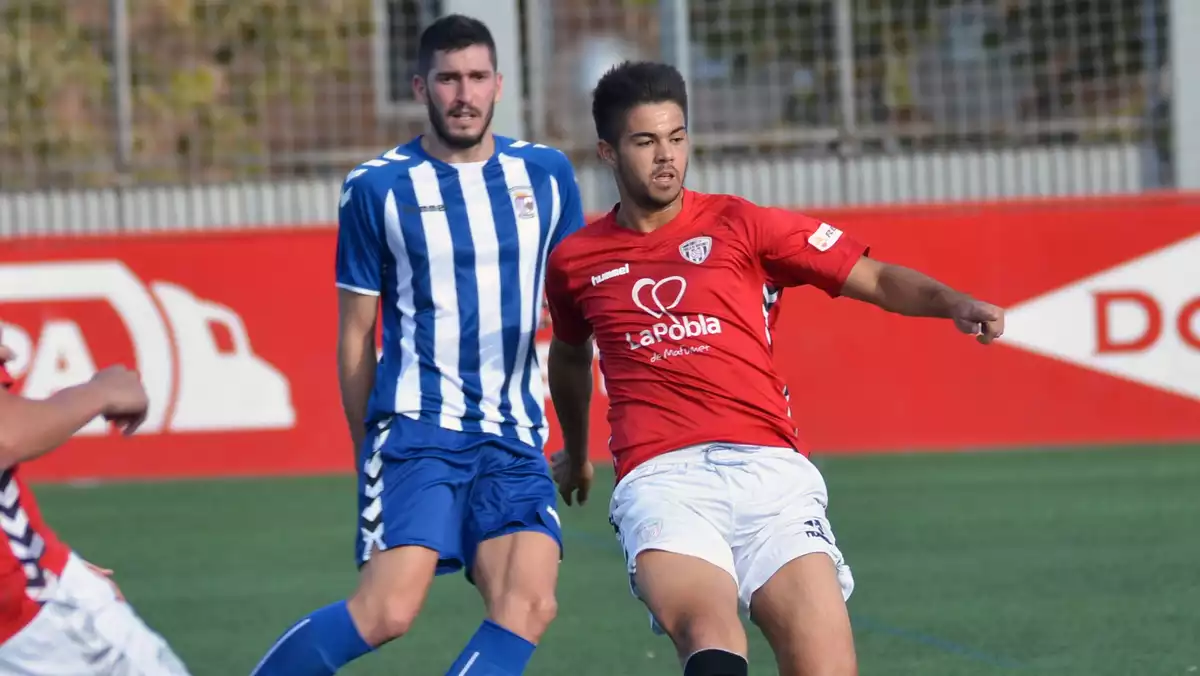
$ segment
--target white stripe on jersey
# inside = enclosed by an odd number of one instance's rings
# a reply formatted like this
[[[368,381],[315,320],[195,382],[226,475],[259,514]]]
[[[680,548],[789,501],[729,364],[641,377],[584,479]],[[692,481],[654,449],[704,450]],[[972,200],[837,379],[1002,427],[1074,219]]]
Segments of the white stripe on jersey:
[[[540,224],[541,220],[540,206],[534,200],[535,217],[528,223],[522,223],[523,219],[517,218],[517,225],[520,261],[521,327],[522,338],[518,345],[514,371],[508,387],[512,414],[518,425],[518,436],[524,443],[533,444],[532,428],[534,415],[526,409],[522,385],[526,371],[526,365],[532,344],[531,334],[536,332],[541,305],[541,297],[537,284],[537,268],[527,262],[536,260],[541,242]],[[510,187],[532,185],[524,160],[500,153],[498,158],[504,173],[506,184]],[[534,389],[537,406],[544,408],[543,398],[538,398]],[[531,384],[540,383],[540,375],[536,378],[530,377]]]
[[[425,238],[431,293],[434,309],[434,362],[440,373],[440,385],[442,404],[438,426],[455,431],[462,431],[462,419],[466,411],[465,396],[459,370],[460,330],[454,249],[446,211],[436,208],[445,206],[436,169],[427,161],[410,168],[410,176],[418,204],[422,209],[421,219]]]
[[[481,431],[500,435],[502,418],[499,409],[505,374],[499,243],[492,206],[481,164],[457,165],[460,184],[467,212],[474,254],[478,305],[479,374],[482,396],[479,405],[482,416]]]
[[[396,265],[396,298],[395,305],[399,315],[400,353],[403,360],[400,366],[399,381],[395,394],[395,410],[415,420],[419,418],[421,407],[420,372],[415,345],[416,313],[411,265],[400,221],[399,211],[394,191],[388,190],[385,201],[384,210],[385,236]]]
[[[540,269],[545,271],[550,245],[556,235],[561,214],[562,204],[560,190],[557,179],[551,176],[550,183],[552,198],[551,225],[540,253]],[[545,392],[543,386],[543,378],[540,372],[541,366],[540,361],[535,353],[535,364],[539,369],[538,377],[531,380],[530,390],[542,407],[543,416],[540,431],[544,438],[548,434],[549,424],[544,412]],[[544,292],[545,274],[537,282],[537,290],[535,296],[539,303],[534,312],[532,330],[536,332],[541,311],[540,302]]]
[[[772,292],[771,286],[763,285],[763,309],[766,340],[768,346],[772,345],[772,337],[770,329],[769,320],[770,311],[778,299],[779,295],[778,291]]]

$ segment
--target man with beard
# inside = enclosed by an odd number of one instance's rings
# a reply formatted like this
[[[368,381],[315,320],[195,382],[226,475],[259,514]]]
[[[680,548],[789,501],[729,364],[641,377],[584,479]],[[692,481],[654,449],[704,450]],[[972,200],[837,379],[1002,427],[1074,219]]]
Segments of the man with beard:
[[[431,24],[420,37],[414,95],[428,107],[430,132],[360,165],[346,177],[341,196],[336,271],[339,300],[338,364],[343,405],[358,461],[360,510],[355,550],[361,580],[349,599],[317,610],[285,631],[253,672],[262,676],[329,676],[347,663],[408,632],[436,575],[462,570],[483,596],[488,616],[447,673],[505,676],[521,674],[556,609],[554,593],[562,550],[555,489],[543,451],[546,424],[540,371],[534,340],[541,315],[545,259],[563,238],[584,224],[575,173],[564,154],[553,149],[491,134],[491,119],[502,89],[493,39],[486,25],[474,19],[452,14]],[[382,305],[383,359],[376,361],[376,316]]]
[[[549,258],[546,289],[555,333],[548,360],[551,395],[562,429],[565,449],[553,458],[555,477],[566,503],[586,499],[593,471],[587,459],[587,414],[591,392],[592,339],[597,344],[610,403],[611,440],[617,480],[609,516],[624,549],[633,592],[650,610],[653,627],[671,637],[687,676],[746,676],[747,639],[737,613],[741,608],[764,631],[783,676],[856,674],[856,659],[846,603],[854,584],[826,516],[827,487],[795,430],[789,405],[820,408],[855,404],[822,400],[820,392],[802,391],[790,401],[772,359],[771,310],[779,288],[812,285],[832,297],[844,295],[902,315],[951,318],[958,329],[988,344],[1003,333],[1003,309],[973,299],[915,271],[869,259],[867,246],[835,227],[788,210],[761,207],[735,196],[697,193],[683,188],[689,157],[686,86],[671,65],[628,62],[609,71],[594,88],[593,107],[600,157],[612,168],[621,200],[608,215],[565,240]]]

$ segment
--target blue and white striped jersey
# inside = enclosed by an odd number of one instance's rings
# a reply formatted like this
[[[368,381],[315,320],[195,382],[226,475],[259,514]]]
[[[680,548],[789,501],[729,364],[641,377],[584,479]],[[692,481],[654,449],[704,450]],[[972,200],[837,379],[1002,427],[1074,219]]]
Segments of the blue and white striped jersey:
[[[490,433],[515,438],[540,448],[545,440],[544,395],[535,338],[541,316],[545,266],[548,254],[562,239],[583,226],[584,217],[574,170],[564,154],[553,148],[496,136],[496,151],[486,163],[446,164],[424,153],[419,138],[364,163],[348,174],[341,192],[336,267],[337,286],[356,293],[381,296],[383,348],[368,412],[368,421],[398,414],[454,430]]]

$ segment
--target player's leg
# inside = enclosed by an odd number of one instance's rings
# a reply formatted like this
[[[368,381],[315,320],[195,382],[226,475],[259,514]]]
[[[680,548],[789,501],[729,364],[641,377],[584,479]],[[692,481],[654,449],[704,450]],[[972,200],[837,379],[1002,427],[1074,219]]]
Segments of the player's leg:
[[[488,441],[480,450],[481,468],[469,500],[464,545],[469,574],[483,596],[488,616],[448,673],[458,674],[469,665],[483,673],[521,675],[556,612],[555,590],[562,553],[560,524],[554,507],[557,495],[546,461],[538,450],[513,441],[497,439]]]
[[[732,484],[737,486],[734,549],[743,605],[749,607],[751,618],[761,629],[773,649],[781,676],[851,676],[857,673],[854,643],[846,602],[853,590],[853,578],[838,547],[825,513],[827,490],[821,474],[806,458],[786,449],[747,449],[747,464],[727,468]]]
[[[379,430],[367,439],[371,449],[360,468],[359,497],[360,511],[355,555],[361,567],[358,587],[348,600],[331,604],[301,619],[279,637],[253,672],[253,676],[329,676],[348,663],[407,633],[422,607],[435,574],[455,571],[462,567],[461,542],[462,504],[474,470],[469,460],[427,450],[445,446],[431,437],[448,432],[406,419],[395,419],[390,426]]]
[[[33,621],[0,647],[0,673],[13,676],[188,676],[188,671],[163,638],[144,623],[129,604],[118,597],[109,581],[91,570],[76,556],[72,555],[65,568],[54,593]]]
[[[753,594],[750,604],[752,620],[761,628],[775,654],[780,676],[853,676],[857,674],[856,659],[851,624],[834,560],[824,553],[811,553],[790,561]]]
[[[701,450],[692,449],[674,452],[640,467],[620,482],[611,499],[611,518],[625,553],[633,592],[649,608],[653,629],[671,637],[687,676],[735,676],[747,673],[747,640],[738,615],[738,595],[733,556],[726,534],[732,525],[728,518],[731,508],[721,478],[705,466]]]
[[[634,584],[637,595],[646,605],[659,628],[670,637],[683,664],[685,676],[740,676],[747,673],[747,640],[738,615],[738,590],[736,582],[727,570],[697,556],[656,549],[644,549],[636,557]]]

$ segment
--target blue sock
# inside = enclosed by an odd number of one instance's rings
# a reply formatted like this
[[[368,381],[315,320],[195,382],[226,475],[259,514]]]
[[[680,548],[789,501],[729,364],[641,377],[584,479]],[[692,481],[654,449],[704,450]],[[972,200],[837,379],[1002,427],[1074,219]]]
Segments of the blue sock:
[[[278,639],[250,676],[332,676],[339,668],[373,650],[360,635],[349,614],[344,600],[315,611],[293,626]]]
[[[479,628],[448,672],[446,676],[521,676],[537,646],[490,620],[485,620]]]

